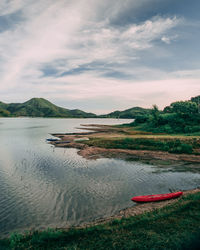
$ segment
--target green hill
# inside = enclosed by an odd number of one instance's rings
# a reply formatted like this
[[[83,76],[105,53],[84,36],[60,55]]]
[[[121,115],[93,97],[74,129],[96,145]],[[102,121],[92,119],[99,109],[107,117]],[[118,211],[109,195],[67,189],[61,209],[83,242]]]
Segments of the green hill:
[[[87,113],[83,111],[77,109],[71,110],[59,107],[46,100],[42,98],[33,98],[28,101],[23,103],[15,103],[7,104],[0,102],[0,116],[7,117],[5,116],[17,117],[21,116],[36,117],[54,117],[73,118],[92,118],[96,117],[96,115],[92,113]]]
[[[48,117],[71,118],[106,118],[137,119],[138,124],[146,121],[152,114],[152,109],[148,109],[140,107],[135,107],[121,111],[115,111],[108,114],[102,115],[97,115],[92,113],[88,113],[81,110],[77,109],[72,110],[59,107],[53,104],[47,100],[43,98],[33,98],[23,103],[13,103],[7,104],[0,101],[0,117],[17,117],[21,116],[30,117]],[[165,118],[163,114],[175,113],[177,108],[180,113],[180,109],[184,109],[181,112],[185,113],[187,108],[189,112],[194,112],[190,110],[191,102],[196,110],[198,106],[198,112],[200,112],[200,96],[196,96],[185,102],[177,102],[173,103],[169,106],[165,107],[165,109],[160,113],[161,117],[163,113],[162,121]],[[169,124],[169,120],[167,123]]]
[[[116,118],[121,118],[132,119],[137,117],[138,116],[148,114],[150,113],[150,109],[147,109],[139,107],[135,107],[122,111],[115,111],[111,113],[103,115],[98,116],[92,113],[87,113],[81,110],[77,109],[71,110],[59,107],[53,104],[47,100],[43,98],[33,98],[28,101],[23,103],[12,103],[8,104],[1,102],[0,103],[0,117],[17,117],[21,116],[30,117],[47,117],[80,118]]]
[[[120,118],[133,119],[137,117],[137,116],[149,114],[151,111],[151,109],[147,109],[139,107],[135,107],[122,111],[115,111],[105,115],[100,116],[102,117],[109,118]]]

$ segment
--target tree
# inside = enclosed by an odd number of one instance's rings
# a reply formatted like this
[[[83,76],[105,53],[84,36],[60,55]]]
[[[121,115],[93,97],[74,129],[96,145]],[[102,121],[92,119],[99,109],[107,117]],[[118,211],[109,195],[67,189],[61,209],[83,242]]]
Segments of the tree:
[[[200,113],[200,94],[199,96],[193,97],[191,99],[192,102],[195,102],[198,106],[198,113]]]
[[[0,116],[4,117],[8,117],[10,114],[10,112],[4,109],[0,108]]]
[[[167,107],[163,110],[166,112],[176,113],[181,114],[185,114],[190,115],[197,114],[198,112],[198,106],[196,102],[188,101],[177,101],[179,102],[175,102],[171,104],[169,104],[171,105]]]
[[[153,122],[156,126],[157,125],[159,120],[160,112],[157,105],[153,105],[151,112],[153,120]]]

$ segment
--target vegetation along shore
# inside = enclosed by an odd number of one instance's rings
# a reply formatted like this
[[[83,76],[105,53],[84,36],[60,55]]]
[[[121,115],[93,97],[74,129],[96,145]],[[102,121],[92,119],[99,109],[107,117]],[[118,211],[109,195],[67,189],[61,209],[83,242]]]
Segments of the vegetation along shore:
[[[89,132],[73,134],[52,134],[61,139],[59,142],[52,142],[55,146],[62,147],[73,147],[79,149],[79,154],[87,158],[114,157],[152,162],[157,161],[170,164],[178,161],[188,163],[186,162],[200,163],[200,112],[198,104],[200,98],[199,96],[187,101],[181,101],[173,103],[162,111],[158,110],[157,106],[154,105],[151,111],[144,114],[140,114],[136,116],[133,123],[116,126],[96,125],[92,124],[84,127]]]
[[[79,149],[78,154],[89,159],[95,159],[103,157],[115,157],[130,160],[138,160],[150,162],[158,161],[163,164],[177,162],[187,162],[200,163],[200,140],[198,136],[171,135],[167,135],[147,133],[132,130],[132,127],[117,127],[101,125],[92,125],[88,128],[94,132],[79,133],[75,134],[52,134],[61,139],[57,142],[50,142],[57,147],[62,147],[75,148]]]

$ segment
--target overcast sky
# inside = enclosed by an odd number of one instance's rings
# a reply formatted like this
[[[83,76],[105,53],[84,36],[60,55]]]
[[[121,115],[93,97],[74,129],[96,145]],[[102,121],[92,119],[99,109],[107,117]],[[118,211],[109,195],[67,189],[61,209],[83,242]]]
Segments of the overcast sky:
[[[22,102],[34,97],[43,97],[58,105],[71,109],[75,108],[98,113],[104,113],[118,109],[121,110],[136,106],[149,107],[156,103],[161,108],[176,100],[185,100],[200,93],[200,0],[194,0],[63,0],[0,0],[0,101],[7,102]]]

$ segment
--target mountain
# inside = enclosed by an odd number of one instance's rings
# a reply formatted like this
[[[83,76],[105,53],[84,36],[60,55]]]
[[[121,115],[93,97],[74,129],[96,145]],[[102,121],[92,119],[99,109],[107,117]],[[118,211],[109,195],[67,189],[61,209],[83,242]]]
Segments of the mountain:
[[[150,110],[151,109],[147,109],[139,107],[135,107],[122,111],[115,111],[108,114],[98,116],[92,113],[87,113],[81,110],[77,109],[71,110],[59,107],[53,104],[47,100],[43,98],[33,98],[28,101],[23,103],[12,103],[8,104],[1,102],[0,103],[0,117],[17,117],[21,116],[30,117],[49,117],[72,118],[93,118],[97,117],[102,118],[123,118],[132,119],[138,116],[138,115],[142,115],[149,114]]]
[[[151,109],[147,109],[139,107],[135,107],[122,111],[115,111],[105,115],[101,115],[102,119],[103,117],[106,118],[120,118],[133,119],[137,117],[138,116],[148,114],[150,113]]]
[[[71,110],[59,107],[53,104],[47,100],[42,98],[33,98],[28,101],[23,103],[14,103],[8,104],[1,102],[0,103],[0,116],[8,116],[17,117],[21,116],[36,117],[53,117],[72,118],[95,118],[96,116],[95,114],[91,113],[87,113],[83,111],[77,109]]]
[[[23,103],[13,103],[7,104],[0,101],[0,117],[17,117],[21,116],[32,117],[47,117],[70,118],[118,118],[133,119],[145,116],[151,113],[152,109],[148,109],[139,107],[135,107],[121,111],[115,111],[108,114],[101,115],[97,115],[92,113],[88,113],[81,110],[77,109],[72,110],[59,107],[53,104],[47,100],[43,98],[33,98],[28,101]],[[195,96],[197,97],[193,97],[188,101],[195,102],[198,106],[200,111],[200,96]]]

